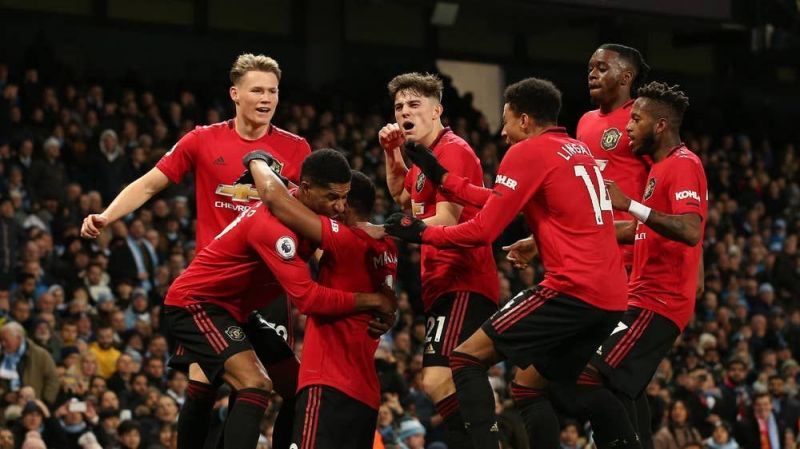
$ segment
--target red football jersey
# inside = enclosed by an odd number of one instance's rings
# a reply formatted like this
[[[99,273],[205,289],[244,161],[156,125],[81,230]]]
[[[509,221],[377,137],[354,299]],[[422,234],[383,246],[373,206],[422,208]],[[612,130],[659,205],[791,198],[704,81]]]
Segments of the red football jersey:
[[[450,227],[436,226],[428,227],[423,236],[423,242],[439,246],[455,246],[466,247],[491,243],[518,214],[522,212],[537,244],[545,272],[541,285],[579,299],[605,310],[624,310],[626,306],[626,276],[617,246],[610,200],[607,195],[600,170],[590,152],[583,143],[569,137],[563,128],[552,128],[540,135],[527,139],[512,146],[501,162],[493,191],[480,212],[469,222]]]
[[[303,159],[310,153],[310,147],[305,139],[273,126],[258,140],[246,140],[236,132],[233,119],[211,125],[198,127],[181,138],[173,147],[156,165],[173,183],[179,183],[187,172],[195,171],[195,194],[197,201],[197,218],[196,241],[198,254],[227,225],[241,212],[259,200],[256,190],[249,184],[233,184],[244,171],[241,161],[244,155],[254,150],[263,149],[272,154],[281,164],[280,173],[297,184]]]
[[[634,264],[629,287],[630,304],[635,306],[653,311],[670,319],[682,330],[691,318],[695,307],[695,295],[699,265],[702,255],[702,233],[700,242],[693,247],[667,238],[650,229],[646,224],[638,223],[634,247]],[[642,203],[652,209],[663,213],[675,215],[694,213],[701,216],[703,229],[707,215],[707,180],[701,160],[682,144],[661,161],[653,165],[650,171]]]
[[[261,202],[250,209],[243,212],[218,235],[205,250],[198,253],[189,266],[171,285],[165,299],[165,304],[182,307],[196,303],[209,302],[224,308],[239,322],[245,323],[250,312],[266,305],[284,292],[303,314],[343,315],[353,311],[355,304],[354,293],[324,287],[312,281],[306,260],[313,252],[304,241],[298,242],[296,234],[283,225]]]
[[[446,293],[456,291],[468,291],[478,293],[495,302],[499,300],[499,285],[496,266],[490,243],[471,248],[437,248],[431,245],[422,245],[421,250],[421,270],[422,292],[425,310],[431,307],[434,301]],[[473,184],[483,186],[483,173],[480,161],[467,142],[452,132],[449,128],[445,128],[430,147],[439,162],[451,173],[467,178]],[[428,181],[418,167],[412,165],[407,174],[405,180],[405,188],[411,194],[412,214],[418,218],[423,219],[435,216],[437,202],[449,201],[434,183]],[[480,209],[467,204],[463,209],[458,223],[466,222],[474,217]]]
[[[298,390],[310,385],[328,385],[377,410],[380,405],[380,386],[375,368],[374,355],[379,341],[370,337],[367,332],[371,314],[363,313],[340,318],[309,316],[306,323],[303,354],[298,381]],[[376,240],[359,230],[350,228],[322,216],[322,240],[320,248],[324,251],[320,261],[318,281],[322,285],[346,291],[370,292],[377,291],[381,284],[393,285],[397,267],[397,250],[393,241],[387,238]]]
[[[630,142],[626,129],[634,100],[630,100],[621,107],[607,114],[602,113],[599,109],[587,112],[580,119],[577,126],[576,138],[585,143],[595,157],[605,179],[613,180],[629,198],[640,198],[643,192],[648,170],[648,164],[641,158],[633,154],[630,147]],[[620,244],[625,264],[630,267],[633,262],[633,250],[632,245]],[[615,220],[632,220],[633,218],[627,211],[613,210]]]

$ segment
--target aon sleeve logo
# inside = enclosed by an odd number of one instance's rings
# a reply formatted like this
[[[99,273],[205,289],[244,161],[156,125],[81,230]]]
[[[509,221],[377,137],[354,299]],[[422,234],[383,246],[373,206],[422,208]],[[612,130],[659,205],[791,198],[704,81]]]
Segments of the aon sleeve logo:
[[[500,184],[505,186],[512,190],[516,190],[518,183],[517,181],[507,176],[498,174],[495,180],[495,184]]]
[[[694,199],[699,202],[700,201],[700,197],[697,192],[689,190],[683,190],[685,191],[677,192],[675,194],[675,199],[678,200],[682,200],[690,198]]]

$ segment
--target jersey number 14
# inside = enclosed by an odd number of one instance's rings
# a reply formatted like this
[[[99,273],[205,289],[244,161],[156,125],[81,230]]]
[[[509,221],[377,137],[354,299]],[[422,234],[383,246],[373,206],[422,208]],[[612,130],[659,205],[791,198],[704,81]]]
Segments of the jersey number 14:
[[[595,216],[596,222],[599,226],[603,224],[602,211],[612,211],[612,205],[599,168],[596,166],[592,166],[596,176],[598,187],[593,186],[592,181],[585,166],[577,164],[574,168],[575,176],[582,178],[589,194]]]

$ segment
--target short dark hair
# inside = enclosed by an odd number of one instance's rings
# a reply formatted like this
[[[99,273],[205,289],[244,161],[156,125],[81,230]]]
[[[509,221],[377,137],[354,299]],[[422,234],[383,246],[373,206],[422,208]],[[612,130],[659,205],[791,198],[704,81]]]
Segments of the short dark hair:
[[[358,215],[365,216],[371,215],[374,206],[376,194],[374,184],[370,178],[360,171],[351,170],[351,188],[348,194],[347,200],[350,207],[354,209]]]
[[[737,358],[732,358],[734,359],[729,360],[726,366],[726,369],[729,370],[735,365],[740,365],[745,369],[747,369],[747,365],[744,360]]]
[[[395,77],[389,82],[387,86],[390,97],[394,100],[398,92],[407,90],[419,95],[432,98],[442,101],[443,83],[438,75],[427,73],[412,72],[399,75]]]
[[[311,153],[305,159],[302,164],[300,178],[314,185],[321,186],[327,186],[330,184],[341,184],[351,182],[351,170],[347,159],[339,152],[333,149],[321,149]]]
[[[125,420],[120,423],[117,430],[118,435],[124,435],[131,432],[135,430],[141,432],[141,426],[137,421],[133,420]]]
[[[635,48],[620,44],[607,43],[600,46],[598,49],[607,50],[615,52],[634,68],[634,77],[631,86],[631,96],[636,96],[639,88],[644,84],[650,71],[650,67],[645,61],[641,53]]]
[[[556,124],[561,107],[561,91],[549,80],[530,77],[522,80],[508,86],[504,93],[504,100],[515,113],[520,114],[524,113],[532,117],[538,122],[543,125],[552,124]]]
[[[639,98],[646,98],[654,101],[665,108],[671,122],[673,122],[676,128],[680,127],[685,112],[689,105],[689,100],[687,95],[681,90],[679,85],[670,86],[665,83],[654,81],[641,87],[638,92]]]

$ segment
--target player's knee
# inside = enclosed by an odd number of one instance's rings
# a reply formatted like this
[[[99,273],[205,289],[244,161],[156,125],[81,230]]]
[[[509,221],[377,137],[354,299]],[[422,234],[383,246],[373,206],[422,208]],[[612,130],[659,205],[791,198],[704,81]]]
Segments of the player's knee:
[[[272,382],[269,378],[259,375],[254,375],[252,376],[248,376],[243,380],[241,389],[256,389],[265,391],[269,392],[273,389]]]

